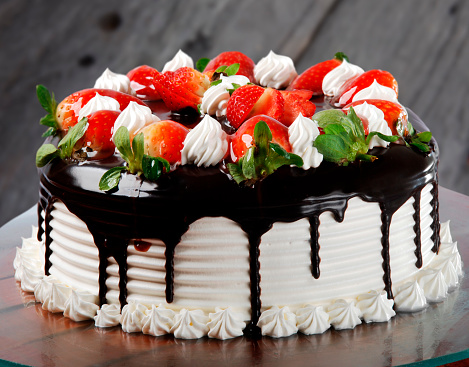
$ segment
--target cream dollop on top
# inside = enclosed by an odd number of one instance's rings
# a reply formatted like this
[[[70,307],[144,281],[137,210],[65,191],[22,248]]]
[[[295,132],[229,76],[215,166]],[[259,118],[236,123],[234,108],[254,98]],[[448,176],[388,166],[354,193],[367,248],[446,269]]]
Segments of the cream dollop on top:
[[[372,84],[368,87],[363,89],[355,94],[351,102],[368,99],[376,99],[385,100],[393,102],[398,103],[397,94],[393,89],[382,85],[378,83],[375,78]]]
[[[366,323],[375,322],[385,322],[392,318],[396,314],[393,308],[394,301],[387,298],[387,292],[383,290],[379,292],[377,291],[371,291],[367,293],[359,295],[357,298],[357,306],[361,311],[363,318]]]
[[[103,328],[116,326],[120,324],[121,315],[120,310],[120,306],[116,304],[103,304],[97,312],[96,316],[94,316],[95,324],[96,327],[103,327]]]
[[[356,325],[361,324],[360,317],[361,313],[360,309],[355,306],[354,302],[349,302],[340,298],[327,308],[327,311],[330,317],[330,322],[336,330],[347,329],[353,329]]]
[[[257,324],[261,329],[262,335],[266,335],[277,338],[281,337],[285,337],[289,336],[298,332],[298,329],[296,319],[296,315],[290,311],[289,307],[287,306],[281,308],[274,306],[269,309],[263,312],[262,313]]]
[[[163,73],[167,71],[174,71],[182,67],[187,67],[194,68],[194,63],[191,57],[185,53],[181,50],[179,50],[173,58],[173,59],[167,62],[164,66],[162,71]]]
[[[202,166],[206,167],[218,164],[225,155],[228,149],[228,145],[227,134],[223,131],[219,122],[208,115],[205,115],[201,122],[193,129],[188,133],[183,143],[184,146],[181,152],[181,163],[182,165],[194,163],[199,167]]]
[[[150,124],[161,120],[155,115],[154,115],[149,107],[139,104],[133,101],[131,101],[128,105],[117,118],[115,121],[113,131],[113,139],[116,132],[121,126],[125,126],[128,130],[131,137],[137,133],[137,131]]]
[[[88,116],[97,111],[104,110],[110,110],[120,112],[120,105],[118,101],[111,97],[106,96],[102,96],[98,93],[88,101],[86,105],[85,105],[80,109],[79,114],[78,121],[87,116]]]
[[[297,73],[293,61],[290,57],[276,54],[271,50],[268,55],[260,60],[255,66],[254,71],[254,75],[256,82],[262,86],[272,88],[279,89],[287,87],[298,74]]]
[[[159,306],[152,305],[151,309],[145,311],[145,316],[143,320],[142,333],[157,336],[168,334],[174,324],[175,312],[172,310],[165,307],[161,304],[157,305]]]
[[[98,297],[86,291],[72,290],[71,295],[65,304],[64,316],[65,316],[77,322],[86,320],[93,319],[97,312],[99,308],[98,304]]]
[[[125,75],[112,72],[108,67],[96,81],[94,87],[95,88],[109,89],[117,91],[128,94],[133,94],[135,93],[130,85],[130,79]]]
[[[365,72],[361,67],[356,65],[349,63],[345,58],[340,65],[335,68],[325,75],[322,85],[323,93],[327,96],[334,96],[338,95],[341,88],[348,80],[357,76]]]
[[[303,164],[302,168],[306,170],[312,167],[317,168],[323,160],[323,155],[313,145],[313,143],[320,134],[319,128],[317,122],[309,118],[305,117],[300,113],[293,123],[288,127],[289,141],[292,147],[292,152],[300,156],[303,160]]]
[[[146,315],[147,307],[142,304],[135,302],[131,300],[128,304],[123,307],[122,312],[121,318],[120,322],[122,326],[122,330],[129,333],[142,331],[143,324],[143,320]]]
[[[448,287],[443,274],[441,270],[437,269],[423,269],[418,275],[418,282],[424,292],[426,299],[430,302],[437,302],[441,301],[447,297]]]
[[[210,320],[208,316],[206,316],[202,310],[192,310],[182,309],[175,317],[174,324],[170,331],[174,334],[174,337],[184,339],[198,339],[208,334],[209,328],[207,325]]]
[[[234,338],[243,335],[243,330],[247,324],[243,320],[242,316],[233,311],[230,306],[226,309],[216,308],[214,313],[209,314],[210,321],[207,326],[209,327],[208,336],[211,338],[215,338],[223,340]]]
[[[322,306],[307,305],[296,312],[298,330],[302,333],[308,335],[319,334],[324,332],[329,329],[331,325],[329,322],[329,316],[324,310]]]
[[[230,97],[229,89],[234,89],[233,83],[238,85],[243,86],[250,82],[249,78],[242,75],[237,75],[227,76],[221,75],[221,83],[212,86],[206,90],[203,96],[200,108],[202,113],[211,115],[215,115],[218,117],[225,116],[226,114],[227,104]]]
[[[427,307],[427,303],[423,289],[419,285],[417,281],[410,281],[400,286],[394,296],[394,300],[397,310],[405,312],[412,312],[421,310]]]
[[[384,117],[384,112],[380,109],[373,105],[372,105],[365,102],[361,104],[353,107],[355,111],[358,116],[367,120],[368,122],[368,129],[370,133],[374,131],[379,132],[385,135],[392,135],[392,132],[387,123]],[[374,147],[386,147],[390,144],[377,136],[375,136],[370,140],[369,147],[370,149]]]

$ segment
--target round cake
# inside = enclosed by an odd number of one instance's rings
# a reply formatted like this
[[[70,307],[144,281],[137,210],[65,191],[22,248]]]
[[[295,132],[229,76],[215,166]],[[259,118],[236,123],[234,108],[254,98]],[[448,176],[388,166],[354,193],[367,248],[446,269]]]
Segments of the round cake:
[[[332,327],[345,330],[364,322],[386,322],[398,311],[417,311],[445,299],[448,291],[457,286],[462,271],[461,260],[446,223],[440,227],[438,212],[438,146],[421,120],[397,101],[397,83],[390,73],[380,70],[363,71],[340,53],[298,75],[290,58],[271,53],[256,64],[241,52],[224,52],[212,60],[200,59],[195,70],[193,60],[181,51],[160,72],[148,66],[139,67],[122,76],[106,70],[93,88],[75,93],[57,104],[43,86],[38,87],[38,98],[49,114],[41,120],[51,137],[37,152],[40,182],[38,239],[26,239],[15,260],[16,276],[24,290],[32,291],[44,308],[79,321],[93,319],[99,328],[121,324],[124,331],[160,335],[170,333],[179,338],[211,337],[225,339],[242,335],[284,337],[299,331],[306,334],[321,333]]]

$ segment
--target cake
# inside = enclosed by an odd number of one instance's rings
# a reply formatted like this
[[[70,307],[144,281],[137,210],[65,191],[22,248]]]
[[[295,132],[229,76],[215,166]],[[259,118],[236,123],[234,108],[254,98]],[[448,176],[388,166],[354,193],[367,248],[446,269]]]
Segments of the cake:
[[[43,308],[78,321],[94,319],[97,327],[121,326],[124,331],[155,335],[172,334],[178,338],[257,336],[285,337],[295,333],[318,334],[330,329],[350,329],[363,322],[386,322],[398,312],[422,311],[429,303],[443,301],[462,276],[461,258],[449,232],[449,223],[440,224],[438,206],[438,146],[419,117],[398,102],[397,82],[389,72],[378,70],[364,71],[340,53],[298,75],[291,59],[271,52],[256,64],[240,52],[224,52],[212,60],[200,59],[197,64],[181,50],[161,71],[143,65],[122,76],[106,69],[93,88],[74,93],[58,104],[44,87],[38,86],[38,98],[48,113],[40,122],[49,127],[46,141],[36,156],[40,181],[37,228],[18,250],[14,264],[22,289],[33,293]]]

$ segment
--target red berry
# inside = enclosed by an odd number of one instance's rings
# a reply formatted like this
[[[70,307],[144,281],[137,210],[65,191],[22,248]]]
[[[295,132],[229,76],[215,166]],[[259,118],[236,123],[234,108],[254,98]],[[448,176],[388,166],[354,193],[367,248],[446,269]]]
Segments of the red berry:
[[[145,154],[155,157],[160,157],[166,159],[171,164],[181,163],[181,151],[183,147],[183,143],[189,131],[186,127],[181,124],[171,120],[163,120],[151,124],[139,130],[144,134],[144,150]]]
[[[67,132],[69,128],[75,125],[78,121],[79,113],[82,107],[86,105],[97,93],[103,96],[107,96],[116,99],[120,106],[120,110],[123,111],[131,101],[147,106],[147,105],[138,98],[124,93],[108,89],[101,89],[94,88],[90,89],[87,89],[76,92],[70,95],[58,104],[56,114],[56,120],[60,128],[65,132]]]
[[[291,146],[289,142],[288,132],[288,128],[278,121],[266,115],[257,115],[244,122],[237,131],[231,138],[231,159],[235,162],[245,155],[246,151],[254,144],[254,129],[256,124],[261,120],[267,123],[272,133],[272,142],[278,144],[284,148],[287,152],[291,152]]]
[[[155,87],[168,108],[173,111],[177,111],[187,107],[197,109],[197,106],[201,103],[204,92],[210,87],[210,81],[207,76],[194,69],[187,67],[182,67],[173,72],[174,71],[168,71],[164,73],[159,73],[156,77],[156,82]]]
[[[251,59],[242,53],[237,51],[228,51],[220,54],[209,62],[203,72],[208,72],[213,71],[224,65],[229,66],[238,62],[240,65],[237,75],[243,75],[249,78],[252,83],[256,82],[255,81],[254,74],[254,70],[255,64],[252,59]]]
[[[293,80],[287,90],[303,89],[312,91],[314,95],[323,95],[322,85],[324,77],[332,70],[340,65],[342,61],[338,59],[334,58],[334,59],[324,61],[312,66],[305,71]]]
[[[156,76],[160,73],[155,69],[151,67],[146,65],[142,65],[133,69],[127,73],[127,76],[130,80],[130,84],[132,88],[136,93],[138,98],[145,100],[157,100],[161,99],[161,98],[155,86],[156,80]]]
[[[403,131],[407,131],[407,114],[404,108],[400,105],[396,103],[384,100],[372,99],[367,100],[362,100],[354,102],[344,107],[342,111],[346,112],[352,107],[360,105],[366,102],[367,103],[376,107],[383,111],[385,119],[388,125],[391,130],[393,135],[398,135],[398,128]],[[368,121],[363,121],[364,126],[365,130],[365,134],[369,134],[368,127]]]
[[[380,85],[391,88],[396,92],[396,98],[398,94],[398,85],[396,79],[392,75],[392,74],[386,71],[375,69],[366,72],[348,81],[343,85],[339,94],[334,100],[342,106],[346,105],[352,102],[353,98],[355,94],[364,89],[368,87],[376,80]]]
[[[235,90],[229,99],[227,105],[227,118],[230,123],[233,127],[238,128],[247,118],[256,103],[264,92],[264,88],[254,85],[245,85]]]
[[[88,159],[103,159],[112,155],[116,149],[112,137],[113,129],[115,121],[120,113],[116,111],[102,110],[93,113],[88,116],[88,127],[83,137],[77,143],[76,147],[93,149],[94,153],[88,155]]]
[[[284,112],[284,99],[279,91],[275,89],[271,88],[266,88],[263,93],[259,99],[254,105],[251,111],[247,117],[248,118],[258,115],[266,115],[271,117],[279,121],[283,120]]]
[[[284,99],[284,115],[280,122],[282,122],[285,126],[289,126],[293,123],[300,113],[305,117],[311,117],[314,115],[316,108],[315,104],[308,100],[312,97],[313,93],[312,91],[300,90],[296,90],[292,91],[280,91]]]

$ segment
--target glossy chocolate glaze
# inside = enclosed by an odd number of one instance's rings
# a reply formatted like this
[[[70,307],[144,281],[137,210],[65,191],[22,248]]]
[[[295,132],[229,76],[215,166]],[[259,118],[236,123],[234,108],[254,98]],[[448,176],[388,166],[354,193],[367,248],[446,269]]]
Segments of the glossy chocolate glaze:
[[[293,222],[307,217],[311,224],[311,252],[312,274],[314,278],[320,278],[320,214],[329,210],[338,222],[342,221],[350,198],[358,197],[367,202],[378,202],[381,210],[382,232],[383,282],[388,298],[392,298],[389,250],[389,228],[394,212],[412,196],[419,202],[421,189],[429,183],[433,183],[433,230],[434,252],[438,251],[439,237],[437,186],[438,151],[436,142],[432,140],[432,153],[425,155],[402,145],[391,144],[389,148],[376,148],[371,152],[379,158],[374,162],[357,162],[343,168],[325,161],[316,169],[304,170],[294,167],[283,167],[253,187],[238,186],[221,167],[198,168],[192,165],[180,167],[154,183],[124,172],[117,191],[106,193],[99,191],[98,183],[102,175],[110,168],[125,163],[118,155],[99,161],[89,161],[77,164],[56,160],[39,171],[40,181],[40,196],[38,211],[45,210],[46,275],[50,268],[50,221],[52,206],[56,200],[62,201],[69,210],[85,222],[94,238],[100,257],[99,275],[100,303],[106,303],[106,269],[109,257],[113,257],[119,265],[121,307],[126,303],[127,246],[132,239],[158,238],[166,244],[166,299],[169,304],[174,299],[174,250],[192,222],[204,217],[226,217],[238,223],[248,236],[250,248],[251,320],[244,333],[254,336],[260,332],[256,325],[260,315],[261,303],[259,248],[262,235],[268,231],[275,222]],[[416,224],[416,267],[421,266],[420,229]],[[414,113],[410,112],[410,121],[420,131],[426,128]],[[415,204],[415,220],[419,219],[419,205]],[[39,223],[39,239],[44,234]]]

